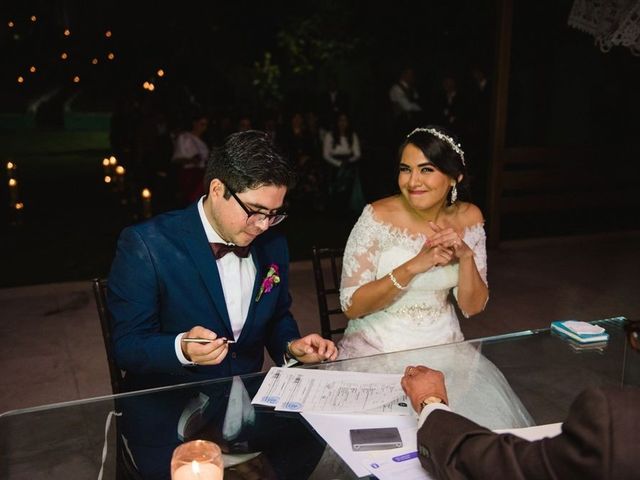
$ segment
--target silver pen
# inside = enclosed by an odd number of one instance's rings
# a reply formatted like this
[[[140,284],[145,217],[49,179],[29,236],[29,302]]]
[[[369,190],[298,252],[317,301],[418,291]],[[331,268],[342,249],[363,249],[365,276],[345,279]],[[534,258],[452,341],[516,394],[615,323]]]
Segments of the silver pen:
[[[183,337],[180,341],[187,343],[194,343],[205,344],[213,342],[218,339],[197,338],[191,337]],[[236,343],[235,340],[229,340],[225,338],[223,338],[223,343],[230,344]]]

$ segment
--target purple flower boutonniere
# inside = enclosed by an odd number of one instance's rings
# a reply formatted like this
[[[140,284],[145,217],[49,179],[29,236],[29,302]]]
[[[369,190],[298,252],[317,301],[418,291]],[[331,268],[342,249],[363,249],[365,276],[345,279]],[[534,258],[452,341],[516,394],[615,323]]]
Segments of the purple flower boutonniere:
[[[274,286],[280,282],[279,271],[279,267],[275,264],[271,264],[267,272],[265,277],[262,282],[259,290],[256,297],[255,301],[258,302],[264,293],[268,293],[272,290]]]

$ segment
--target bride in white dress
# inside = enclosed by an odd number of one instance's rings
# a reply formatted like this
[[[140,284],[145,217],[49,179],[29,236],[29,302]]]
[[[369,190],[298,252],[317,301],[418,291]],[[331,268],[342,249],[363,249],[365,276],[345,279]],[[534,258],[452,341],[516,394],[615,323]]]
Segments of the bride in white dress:
[[[475,205],[457,199],[466,193],[466,168],[463,151],[459,143],[439,126],[415,129],[401,146],[398,179],[400,194],[385,198],[365,207],[350,235],[344,253],[340,300],[343,311],[350,320],[340,344],[338,360],[456,342],[464,340],[451,298],[455,299],[465,317],[482,312],[488,299],[486,248],[482,214]],[[512,412],[504,411],[505,418],[484,418],[486,424],[509,426],[524,426],[531,423],[531,418],[499,370],[492,363],[473,348],[463,344],[460,349],[447,349],[447,359],[440,359],[430,366],[443,369],[449,378],[467,378],[470,382],[460,389],[483,404],[500,399],[499,404]],[[402,371],[405,365],[389,365],[389,371]]]
[[[415,129],[402,144],[398,177],[399,195],[388,197],[366,206],[350,235],[344,253],[340,300],[343,311],[350,320],[340,345],[339,359],[461,341],[463,337],[454,308],[449,299],[451,289],[462,312],[467,316],[482,312],[488,298],[485,240],[482,214],[474,204],[457,200],[466,193],[464,154],[459,144],[439,127]]]

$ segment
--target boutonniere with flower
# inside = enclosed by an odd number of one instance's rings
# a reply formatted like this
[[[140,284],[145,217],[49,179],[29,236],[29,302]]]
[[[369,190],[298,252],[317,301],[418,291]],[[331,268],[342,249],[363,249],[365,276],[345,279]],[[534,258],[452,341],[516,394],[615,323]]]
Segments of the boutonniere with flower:
[[[274,286],[280,282],[279,271],[279,267],[275,264],[271,264],[262,282],[259,290],[256,297],[255,301],[258,302],[264,293],[268,293],[272,290]]]

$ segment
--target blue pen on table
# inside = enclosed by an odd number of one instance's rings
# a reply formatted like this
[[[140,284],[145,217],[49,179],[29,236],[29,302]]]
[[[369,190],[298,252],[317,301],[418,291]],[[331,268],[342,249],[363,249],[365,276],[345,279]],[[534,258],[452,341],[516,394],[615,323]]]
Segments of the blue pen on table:
[[[181,339],[181,341],[187,343],[194,343],[205,344],[213,342],[218,339],[197,338],[191,337],[185,337]],[[237,343],[233,340],[229,340],[225,338],[223,338],[223,343],[230,344]]]

